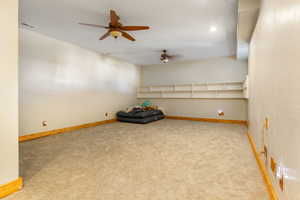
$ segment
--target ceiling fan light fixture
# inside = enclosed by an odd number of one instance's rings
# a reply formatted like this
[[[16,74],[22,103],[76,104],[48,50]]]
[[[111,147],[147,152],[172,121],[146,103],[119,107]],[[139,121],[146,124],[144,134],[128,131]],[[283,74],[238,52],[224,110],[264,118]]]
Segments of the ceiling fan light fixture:
[[[136,41],[134,37],[133,37],[125,31],[134,31],[147,30],[151,27],[145,26],[124,26],[119,22],[120,18],[116,13],[114,10],[110,10],[110,21],[108,25],[108,26],[99,25],[95,24],[81,23],[81,22],[78,24],[91,27],[96,27],[101,28],[108,29],[106,33],[99,38],[99,40],[103,40],[110,36],[114,37],[116,39],[121,36],[131,41]]]
[[[168,63],[169,61],[170,60],[166,57],[162,59],[163,64],[164,63]]]
[[[120,31],[111,31],[110,34],[112,37],[117,38],[123,35],[122,34]]]

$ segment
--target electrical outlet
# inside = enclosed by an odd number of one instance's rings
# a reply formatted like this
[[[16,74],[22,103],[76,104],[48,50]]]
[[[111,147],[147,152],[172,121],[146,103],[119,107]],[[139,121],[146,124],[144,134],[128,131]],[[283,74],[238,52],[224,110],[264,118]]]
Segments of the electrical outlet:
[[[47,122],[48,121],[42,121],[42,126],[44,127],[48,125]]]
[[[218,115],[220,116],[224,116],[225,114],[223,110],[218,110]]]

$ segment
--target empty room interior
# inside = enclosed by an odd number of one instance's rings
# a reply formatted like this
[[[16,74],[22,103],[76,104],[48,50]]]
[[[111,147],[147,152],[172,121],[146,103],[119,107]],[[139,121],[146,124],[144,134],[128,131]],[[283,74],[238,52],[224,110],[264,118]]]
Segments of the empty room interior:
[[[0,106],[0,199],[9,200],[258,200],[300,200],[300,69],[298,65],[300,56],[300,0],[151,0],[89,0],[2,0],[0,4]]]

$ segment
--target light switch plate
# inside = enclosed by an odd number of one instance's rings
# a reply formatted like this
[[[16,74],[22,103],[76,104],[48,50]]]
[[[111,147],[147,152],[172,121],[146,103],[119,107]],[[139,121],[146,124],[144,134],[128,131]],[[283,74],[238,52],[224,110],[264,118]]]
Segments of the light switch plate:
[[[269,120],[266,116],[265,121],[265,127],[267,131],[269,128]]]

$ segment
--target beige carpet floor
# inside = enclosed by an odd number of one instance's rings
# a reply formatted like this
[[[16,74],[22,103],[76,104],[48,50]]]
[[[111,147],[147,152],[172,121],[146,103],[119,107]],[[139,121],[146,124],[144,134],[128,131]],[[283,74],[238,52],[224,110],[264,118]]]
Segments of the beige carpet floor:
[[[245,134],[246,130],[243,126],[237,125],[220,124],[173,120],[164,120],[144,125],[121,123],[109,124],[26,142],[20,144],[21,175],[24,179],[24,189],[4,199],[6,200],[261,200],[268,199],[268,195]]]

